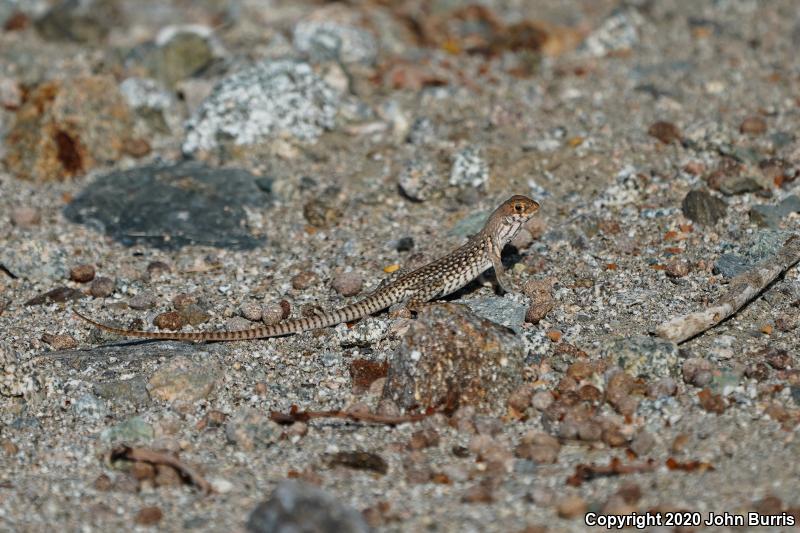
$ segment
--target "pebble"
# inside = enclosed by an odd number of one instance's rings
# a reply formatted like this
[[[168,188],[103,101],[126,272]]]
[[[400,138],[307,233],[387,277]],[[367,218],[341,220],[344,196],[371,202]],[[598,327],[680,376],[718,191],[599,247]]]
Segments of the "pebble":
[[[537,391],[533,396],[531,402],[532,406],[539,411],[543,411],[549,407],[553,403],[554,399],[553,394],[549,391]]]
[[[461,187],[471,187],[475,188],[482,187],[488,181],[489,175],[489,166],[482,156],[481,151],[477,146],[468,146],[455,154],[451,168],[449,181],[450,185]]]
[[[376,60],[378,49],[377,41],[373,33],[363,26],[363,14],[360,10],[340,4],[331,4],[315,10],[295,25],[293,32],[293,45],[299,51],[310,56],[313,62],[337,61],[345,64],[360,63],[370,65]]]
[[[41,221],[41,215],[39,211],[32,207],[25,206],[21,207],[16,207],[11,210],[11,222],[14,226],[22,228],[29,228],[38,225]]]
[[[359,274],[355,272],[345,272],[337,275],[332,282],[332,288],[341,295],[347,297],[355,296],[361,292],[363,288],[363,277]]]
[[[685,382],[698,387],[703,387],[709,384],[713,378],[713,367],[712,363],[705,359],[699,358],[690,358],[683,361],[682,370],[683,378]]]
[[[722,200],[712,195],[707,191],[703,190],[692,190],[687,194],[682,203],[682,209],[683,213],[686,217],[694,222],[707,226],[712,226],[726,215],[727,207],[726,203]]]
[[[163,518],[163,512],[158,506],[148,506],[139,510],[135,517],[134,521],[137,525],[144,526],[153,526],[159,523]]]
[[[93,280],[95,276],[95,266],[88,264],[82,264],[71,268],[69,274],[70,280],[81,283],[85,283]]]
[[[187,324],[194,326],[207,322],[211,317],[211,315],[198,305],[193,303],[182,308],[179,312],[183,321]]]
[[[156,303],[156,298],[154,294],[150,292],[145,291],[137,294],[130,298],[128,302],[128,306],[132,309],[137,310],[146,310],[150,309],[154,307]]]
[[[677,376],[680,371],[680,365],[677,344],[663,339],[641,335],[633,335],[628,337],[616,337],[605,339],[601,342],[599,349],[600,355],[608,358],[609,362],[618,366],[630,375],[638,377],[642,376],[652,379]]]
[[[245,451],[251,451],[271,445],[279,440],[283,432],[282,428],[261,411],[253,408],[246,407],[239,410],[232,416],[228,420],[225,427],[226,438],[231,444],[235,444]]]
[[[182,311],[186,309],[189,305],[196,305],[198,302],[197,298],[194,295],[182,293],[179,293],[173,298],[171,303],[174,309],[178,311]]]
[[[153,261],[147,264],[146,271],[150,277],[154,277],[170,273],[172,270],[171,266],[167,263],[163,261]]]
[[[150,442],[154,437],[154,430],[152,426],[145,421],[142,417],[135,416],[104,430],[101,434],[101,439],[106,442],[113,443],[122,443],[133,444],[141,442]]]
[[[242,304],[238,312],[246,319],[252,321],[261,321],[263,317],[263,313],[262,306],[254,302],[247,302]]]
[[[557,438],[545,433],[535,430],[531,430],[523,436],[515,451],[515,455],[520,458],[528,459],[540,464],[551,464],[557,461],[561,446]]]
[[[532,300],[526,312],[525,321],[532,324],[537,324],[555,307],[555,300],[553,296],[553,285],[552,280],[529,280],[523,287],[523,292]]]
[[[586,514],[588,507],[587,502],[581,497],[577,495],[567,495],[558,500],[556,507],[559,517],[569,519],[574,518]]]
[[[739,129],[741,133],[752,135],[761,135],[765,133],[767,128],[767,124],[763,117],[755,115],[745,118],[741,123]]]
[[[671,277],[678,278],[688,275],[690,269],[690,265],[688,261],[683,259],[677,258],[671,258],[667,263],[666,267],[666,271],[667,275]]]
[[[197,363],[185,356],[178,356],[159,366],[148,381],[148,391],[152,398],[172,403],[185,403],[189,404],[208,397],[214,389],[221,378],[221,373],[218,365],[206,359],[201,363]]]
[[[287,318],[289,313],[284,311],[284,307],[279,303],[274,303],[272,304],[264,305],[262,308],[262,320],[265,325],[273,325]]]
[[[115,282],[111,278],[100,276],[93,279],[90,285],[89,291],[92,296],[96,298],[101,298],[110,296],[115,291]]]
[[[670,144],[674,142],[681,142],[682,138],[681,133],[678,127],[672,123],[664,121],[658,121],[651,125],[648,130],[648,134],[665,144]]]
[[[762,227],[778,228],[783,220],[793,213],[800,213],[800,198],[796,195],[789,195],[776,205],[769,205],[765,204],[752,206],[749,213],[751,221]]]
[[[319,281],[317,276],[314,272],[310,271],[304,271],[299,273],[291,278],[292,287],[297,290],[304,290],[309,288],[315,285]]]
[[[249,515],[246,526],[250,533],[296,532],[345,533],[368,533],[370,529],[361,513],[332,494],[312,485],[294,480],[284,480],[279,482],[269,499],[259,504]]]
[[[76,414],[76,415],[85,420],[92,420],[97,421],[103,419],[106,415],[107,409],[104,401],[91,394],[87,393],[74,400],[72,404],[72,408]]]
[[[421,202],[432,198],[440,183],[439,175],[436,166],[433,161],[422,157],[418,157],[405,163],[398,176],[398,185],[402,193],[407,197],[412,200]]]
[[[78,344],[76,340],[71,335],[61,334],[54,335],[46,334],[42,336],[42,340],[51,346],[54,350],[64,350],[77,348]]]
[[[153,320],[153,324],[159,328],[168,330],[177,331],[183,327],[184,323],[182,314],[176,311],[169,311],[158,314]]]
[[[644,430],[640,430],[631,442],[631,449],[637,456],[642,457],[648,454],[656,444],[656,441],[652,434]]]

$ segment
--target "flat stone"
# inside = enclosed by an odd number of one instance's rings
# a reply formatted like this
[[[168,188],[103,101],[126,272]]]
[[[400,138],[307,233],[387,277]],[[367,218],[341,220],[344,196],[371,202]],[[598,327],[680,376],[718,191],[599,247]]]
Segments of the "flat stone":
[[[122,443],[131,444],[139,442],[150,442],[154,437],[154,430],[152,426],[145,421],[142,417],[137,416],[128,419],[105,430],[101,434],[101,440],[111,443]]]
[[[143,377],[139,376],[134,378],[101,382],[93,384],[93,392],[99,397],[111,401],[116,404],[128,402],[136,406],[144,406],[150,403],[150,397],[147,390],[147,384]]]
[[[762,204],[751,207],[749,215],[751,221],[762,227],[778,228],[782,220],[792,213],[800,212],[800,198],[796,195],[790,195],[776,205]]]
[[[270,198],[255,185],[255,176],[243,170],[224,168],[212,168],[191,161],[169,165],[152,165],[112,172],[88,185],[64,211],[69,220],[94,226],[125,245],[145,244],[164,249],[177,249],[189,244],[195,244],[238,249],[249,249],[263,244],[263,239],[252,234],[247,228],[245,206],[256,206],[261,210]]]
[[[681,375],[681,368],[677,345],[673,342],[654,337],[636,335],[628,337],[616,337],[603,340],[599,348],[599,355],[608,358],[611,363],[616,365],[632,376],[653,379],[668,377],[677,377]]]
[[[151,397],[170,402],[191,403],[209,396],[214,389],[217,381],[222,377],[219,367],[211,361],[196,362],[184,356],[179,356],[162,365],[151,377],[148,382],[148,390]]]
[[[251,451],[257,448],[270,446],[281,438],[283,431],[281,426],[269,418],[264,412],[251,408],[242,408],[230,418],[226,424],[225,432],[228,442],[236,445],[247,451]]]
[[[764,229],[757,232],[749,243],[745,246],[741,246],[742,254],[726,253],[720,255],[714,266],[714,272],[730,278],[749,270],[758,263],[775,255],[783,245],[787,239],[792,236],[793,232],[785,230]]]
[[[525,350],[521,341],[506,328],[476,315],[467,306],[449,303],[440,303],[423,306],[391,360],[383,397],[392,400],[405,409],[423,411],[431,407],[451,411],[462,405],[474,405],[478,410],[496,414],[505,414],[507,397],[522,384]]]
[[[303,532],[326,533],[368,533],[370,529],[359,511],[344,503],[330,493],[312,485],[292,480],[285,480],[280,482],[268,500],[261,503],[252,511],[247,522],[247,529],[252,533],[286,533]]]
[[[685,216],[696,223],[708,226],[712,226],[726,214],[727,206],[724,201],[711,195],[708,191],[702,190],[692,190],[685,197],[682,204],[682,209]]]
[[[476,315],[508,328],[512,330],[516,333],[520,333],[527,313],[527,305],[512,295],[507,295],[503,297],[493,296],[457,300],[455,303],[463,304],[470,308]]]

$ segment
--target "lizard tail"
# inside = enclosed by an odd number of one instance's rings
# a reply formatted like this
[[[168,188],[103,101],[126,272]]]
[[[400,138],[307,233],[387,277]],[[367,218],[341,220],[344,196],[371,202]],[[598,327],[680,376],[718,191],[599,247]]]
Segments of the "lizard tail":
[[[389,306],[382,303],[389,300],[382,297],[374,298],[368,298],[330,313],[322,313],[318,315],[288,320],[272,325],[266,325],[248,329],[227,331],[175,332],[154,332],[121,328],[107,325],[92,319],[73,309],[74,313],[80,318],[98,328],[121,336],[150,339],[193,341],[227,341],[246,340],[282,336],[331,326],[344,322],[349,322],[364,317]]]

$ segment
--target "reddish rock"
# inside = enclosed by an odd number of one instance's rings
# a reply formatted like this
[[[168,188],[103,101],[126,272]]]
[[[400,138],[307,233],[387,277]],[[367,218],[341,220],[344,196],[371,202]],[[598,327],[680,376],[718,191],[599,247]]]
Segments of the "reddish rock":
[[[93,265],[87,264],[81,264],[83,265],[78,265],[72,268],[69,273],[69,278],[73,281],[81,283],[85,283],[93,280],[95,276],[95,269]]]
[[[46,82],[33,89],[15,115],[15,121],[6,139],[8,150],[5,157],[5,164],[10,172],[20,178],[34,180],[60,180],[81,175],[94,167],[118,160],[123,155],[124,147],[132,126],[130,111],[113,78],[109,76],[91,76]]]

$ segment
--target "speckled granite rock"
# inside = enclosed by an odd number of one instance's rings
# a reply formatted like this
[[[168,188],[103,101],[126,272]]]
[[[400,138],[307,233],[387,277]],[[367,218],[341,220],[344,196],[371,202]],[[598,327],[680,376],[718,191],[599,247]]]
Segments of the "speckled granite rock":
[[[658,378],[679,376],[681,371],[678,349],[675,343],[658,338],[641,335],[637,335],[629,337],[617,337],[605,340],[599,348],[599,355],[609,358],[610,363],[615,364],[634,377]]]
[[[182,149],[186,153],[214,149],[224,142],[230,142],[236,145],[254,144],[273,136],[289,136],[301,141],[314,141],[323,131],[333,129],[339,102],[339,94],[319,78],[307,63],[290,60],[265,61],[222,79],[187,124],[188,133]]]
[[[283,533],[304,532],[327,533],[367,533],[370,529],[359,512],[348,505],[341,502],[329,493],[312,485],[291,480],[285,480],[280,483],[269,498],[257,506],[250,515],[247,522],[247,528],[252,533]]]
[[[520,340],[505,328],[476,315],[463,305],[444,303],[426,305],[419,313],[391,360],[383,396],[396,402],[405,409],[425,409],[432,407],[450,411],[462,405],[473,405],[481,411],[499,414],[505,413],[507,397],[522,383],[524,348]]]
[[[263,207],[269,196],[255,185],[256,177],[245,171],[234,169],[213,169],[197,163],[187,162],[168,166],[152,165],[108,174],[88,186],[65,210],[66,217],[75,222],[95,225],[126,245],[144,242],[157,247],[175,249],[191,243],[237,248],[253,248],[261,243],[262,239],[252,234],[245,225],[246,215],[243,206],[256,205]]]

